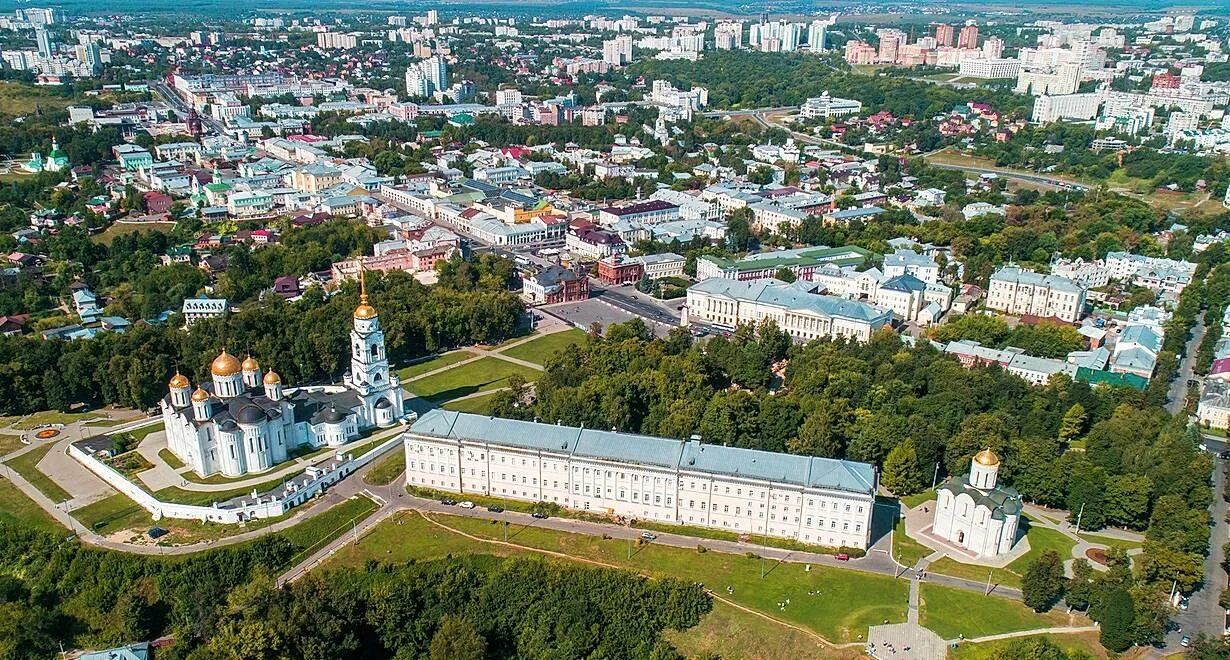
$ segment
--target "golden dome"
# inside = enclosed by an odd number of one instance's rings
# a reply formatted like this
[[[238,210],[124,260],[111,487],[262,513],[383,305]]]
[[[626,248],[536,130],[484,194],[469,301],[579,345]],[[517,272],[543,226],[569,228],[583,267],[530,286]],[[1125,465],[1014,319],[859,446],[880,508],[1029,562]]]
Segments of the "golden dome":
[[[266,385],[280,384],[281,382],[280,376],[275,372],[273,370],[269,370],[265,375],[262,382]]]
[[[235,356],[231,355],[224,349],[211,363],[211,373],[215,376],[231,376],[240,372],[242,368],[240,362]]]
[[[202,388],[198,387],[192,394],[191,399],[195,402],[203,402],[209,400],[209,394]]]
[[[983,466],[997,466],[1001,463],[999,458],[989,447],[978,454],[974,457],[975,462]]]
[[[259,362],[248,354],[242,363],[241,367],[243,371],[260,371],[260,366]]]
[[[186,388],[190,385],[189,380],[177,370],[175,374],[169,382],[168,386],[173,389]]]

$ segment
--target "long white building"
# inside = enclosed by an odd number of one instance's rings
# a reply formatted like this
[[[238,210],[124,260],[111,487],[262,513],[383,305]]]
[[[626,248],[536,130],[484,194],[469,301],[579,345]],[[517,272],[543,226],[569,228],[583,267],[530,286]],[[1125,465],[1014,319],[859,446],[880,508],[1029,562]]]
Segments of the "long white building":
[[[798,341],[808,341],[819,338],[847,337],[864,342],[869,341],[872,334],[892,321],[892,310],[858,301],[815,293],[818,284],[802,281],[788,284],[774,279],[742,281],[719,278],[710,278],[688,288],[682,324],[701,323],[733,328],[743,323],[758,323],[763,319],[772,319],[779,328]]]
[[[834,459],[783,454],[681,440],[497,418],[437,409],[422,415],[404,435],[408,485],[462,494],[471,493],[517,500],[557,504],[570,509],[626,516],[646,520],[786,538],[827,546],[865,549],[869,546],[877,476],[872,465]]]
[[[1003,266],[991,276],[986,306],[990,309],[1018,315],[1052,316],[1067,322],[1076,322],[1083,316],[1086,290],[1071,280],[1053,275],[1044,275],[1015,266]]]

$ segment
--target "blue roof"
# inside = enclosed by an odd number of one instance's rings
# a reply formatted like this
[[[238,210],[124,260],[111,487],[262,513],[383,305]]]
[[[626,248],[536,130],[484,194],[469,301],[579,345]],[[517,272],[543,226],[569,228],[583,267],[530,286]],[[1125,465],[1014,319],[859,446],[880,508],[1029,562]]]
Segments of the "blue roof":
[[[832,489],[873,495],[875,487],[875,471],[870,464],[840,460],[763,451],[634,434],[507,419],[436,409],[422,415],[410,426],[409,433],[459,440],[479,441],[508,447],[566,453],[575,458],[593,458],[683,471],[778,482],[803,487]]]

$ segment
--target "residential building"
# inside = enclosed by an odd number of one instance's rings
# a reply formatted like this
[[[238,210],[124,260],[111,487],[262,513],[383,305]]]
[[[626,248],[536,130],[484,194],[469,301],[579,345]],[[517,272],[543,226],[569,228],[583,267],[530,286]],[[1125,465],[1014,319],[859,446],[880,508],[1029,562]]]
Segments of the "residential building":
[[[1071,280],[1053,275],[1043,275],[1015,266],[1004,266],[991,275],[986,304],[987,308],[1015,315],[1031,315],[1041,317],[1054,317],[1064,321],[1074,323],[1084,315],[1085,289]]]
[[[189,327],[199,320],[213,318],[219,318],[225,315],[230,309],[228,301],[224,299],[200,298],[187,298],[183,301],[181,312],[184,317],[185,325]]]
[[[773,277],[780,268],[788,269],[797,279],[808,280],[817,269],[826,264],[841,266],[859,266],[872,259],[872,253],[856,246],[832,248],[819,246],[806,248],[750,254],[736,260],[702,254],[697,260],[697,280],[719,277],[727,279],[746,281]]]

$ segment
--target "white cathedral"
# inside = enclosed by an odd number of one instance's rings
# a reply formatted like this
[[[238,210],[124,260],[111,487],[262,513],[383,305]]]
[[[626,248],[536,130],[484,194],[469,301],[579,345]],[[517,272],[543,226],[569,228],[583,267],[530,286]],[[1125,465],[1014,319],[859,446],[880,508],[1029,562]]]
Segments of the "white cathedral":
[[[242,363],[224,349],[211,363],[211,382],[201,384],[191,394],[189,379],[177,372],[169,383],[169,394],[160,403],[170,451],[200,475],[220,474],[234,476],[265,471],[284,461],[298,448],[338,447],[357,437],[361,431],[374,427],[390,427],[405,414],[403,396],[398,377],[391,373],[376,310],[369,304],[362,272],[360,304],[353,313],[353,327],[350,333],[351,364],[342,386],[284,391],[279,375],[271,369],[262,375],[260,363],[249,355]]]
[[[932,533],[979,558],[999,556],[1010,552],[1016,541],[1022,509],[1021,497],[1014,489],[996,484],[1000,460],[988,447],[973,458],[969,475],[950,477],[936,491],[937,498]]]

